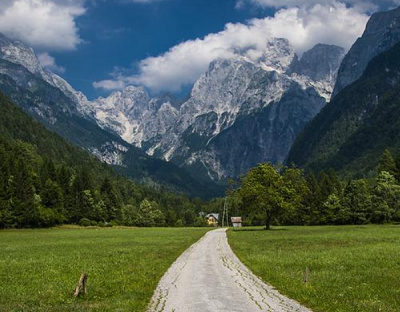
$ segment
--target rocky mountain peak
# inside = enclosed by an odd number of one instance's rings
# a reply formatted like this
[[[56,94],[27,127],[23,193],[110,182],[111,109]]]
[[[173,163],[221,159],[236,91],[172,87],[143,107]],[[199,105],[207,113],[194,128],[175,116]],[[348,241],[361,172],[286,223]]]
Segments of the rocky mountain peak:
[[[15,64],[19,64],[51,85],[59,89],[77,105],[77,110],[83,113],[87,106],[88,100],[84,94],[75,90],[72,86],[59,76],[43,68],[37,56],[32,48],[19,41],[12,40],[0,33],[0,58]]]
[[[262,65],[264,69],[269,70],[273,70],[282,73],[286,72],[290,67],[292,63],[295,58],[295,50],[288,40],[283,38],[271,38],[268,42],[266,48],[261,57],[258,61]]]
[[[392,48],[396,43],[400,41],[400,8],[399,8],[385,12],[381,12],[373,14],[368,23],[362,37],[357,40],[345,57],[341,65],[338,73],[338,77],[333,96],[337,95],[341,90],[355,81],[362,76],[369,62],[376,56]]]
[[[36,74],[40,74],[44,71],[33,49],[18,41],[14,41],[8,38],[0,33],[0,56],[1,58],[16,64],[22,65],[32,73]]]
[[[318,44],[308,51],[304,53],[300,60],[299,60],[293,64],[292,72],[302,75],[306,76],[316,81],[329,81],[334,83],[336,78],[337,69],[338,69],[345,55],[345,49],[339,46],[322,44]]]

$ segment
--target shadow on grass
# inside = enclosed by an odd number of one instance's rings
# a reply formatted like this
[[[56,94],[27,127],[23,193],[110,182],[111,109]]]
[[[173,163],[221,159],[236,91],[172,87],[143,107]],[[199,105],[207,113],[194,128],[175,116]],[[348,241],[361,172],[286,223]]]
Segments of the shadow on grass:
[[[278,228],[272,228],[268,230],[262,227],[258,228],[250,228],[242,227],[244,228],[236,229],[231,229],[233,228],[229,229],[234,232],[266,232],[264,233],[273,232],[284,231],[288,231],[288,229]]]

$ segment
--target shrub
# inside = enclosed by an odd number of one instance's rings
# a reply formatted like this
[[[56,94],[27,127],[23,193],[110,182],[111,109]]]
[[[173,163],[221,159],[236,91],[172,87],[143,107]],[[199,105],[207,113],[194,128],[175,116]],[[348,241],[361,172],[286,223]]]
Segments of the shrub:
[[[85,227],[87,227],[91,225],[91,221],[90,220],[86,218],[82,218],[79,222],[79,225]]]

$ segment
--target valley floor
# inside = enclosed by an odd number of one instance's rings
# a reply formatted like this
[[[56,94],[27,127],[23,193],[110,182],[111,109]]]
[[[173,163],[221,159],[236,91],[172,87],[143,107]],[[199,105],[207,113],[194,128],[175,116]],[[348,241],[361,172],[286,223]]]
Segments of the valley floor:
[[[315,312],[352,312],[356,311],[369,312],[383,311],[388,312],[400,311],[400,226],[354,226],[332,227],[277,227],[270,231],[265,231],[260,228],[245,228],[241,230],[228,232],[229,242],[233,250],[244,264],[265,281],[273,285],[282,293],[304,304]],[[303,282],[307,266],[309,271],[307,284]]]
[[[203,236],[209,230],[205,228],[177,228],[137,229],[133,228],[119,229],[68,229],[33,230],[12,230],[0,231],[0,311],[44,311],[48,312],[57,311],[144,311],[147,306],[160,279],[175,260],[190,246]],[[88,273],[88,294],[86,298],[75,300],[72,295],[82,272]]]
[[[207,233],[208,228],[113,228],[25,230],[12,230],[0,231],[0,311],[131,311],[144,312],[154,293],[151,311],[253,311],[309,311],[295,302],[280,295],[257,277],[274,286],[282,294],[300,302],[315,312],[400,311],[400,226],[388,225],[382,226],[305,227],[277,227],[270,231],[265,231],[260,228],[245,228],[228,232],[228,238],[235,255],[227,242],[225,231],[221,229]],[[87,298],[73,299],[73,292],[82,271],[89,274]],[[303,281],[308,267],[307,284]],[[254,276],[244,265],[253,271]]]

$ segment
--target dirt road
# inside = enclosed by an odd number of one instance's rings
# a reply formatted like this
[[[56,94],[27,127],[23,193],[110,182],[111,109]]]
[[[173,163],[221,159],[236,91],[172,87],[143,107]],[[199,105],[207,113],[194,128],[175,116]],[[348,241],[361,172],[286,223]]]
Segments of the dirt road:
[[[307,312],[312,312],[301,306],[296,302],[281,295],[270,286],[264,283],[247,269],[234,254],[228,244],[225,229],[219,229],[207,233],[204,237],[191,247],[174,263],[161,280],[151,302],[149,312],[218,312],[226,311],[232,312],[236,311],[245,312],[275,311],[284,312],[292,311]]]

